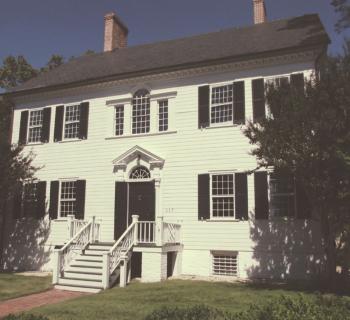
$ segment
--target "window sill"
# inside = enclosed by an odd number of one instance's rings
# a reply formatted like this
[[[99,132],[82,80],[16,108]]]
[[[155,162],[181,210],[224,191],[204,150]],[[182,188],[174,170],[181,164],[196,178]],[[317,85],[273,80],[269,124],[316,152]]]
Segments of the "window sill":
[[[245,220],[233,219],[218,219],[212,218],[214,219],[207,219],[202,221],[211,222],[240,222]]]
[[[117,139],[130,138],[134,137],[134,138],[138,137],[151,136],[165,135],[170,134],[174,134],[178,132],[175,130],[171,131],[159,132],[153,133],[135,134],[130,134],[126,135],[116,136],[106,137],[105,140],[112,140]]]
[[[35,146],[44,145],[44,143],[42,142],[34,142],[36,143],[32,142],[34,143],[28,143],[24,146],[32,147],[30,146]]]
[[[76,142],[80,142],[84,140],[80,139],[76,138],[78,139],[68,139],[60,141],[56,141],[59,143],[65,143]]]
[[[211,126],[201,128],[201,130],[213,129],[222,128],[230,128],[241,127],[245,125],[243,124],[234,124],[230,123],[230,124],[211,125]]]

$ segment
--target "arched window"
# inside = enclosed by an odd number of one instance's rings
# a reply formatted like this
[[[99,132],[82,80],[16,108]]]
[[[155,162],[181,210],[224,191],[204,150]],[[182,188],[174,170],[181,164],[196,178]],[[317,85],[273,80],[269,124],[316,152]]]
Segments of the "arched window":
[[[147,89],[141,89],[136,92],[133,97],[132,120],[132,133],[135,134],[148,133],[150,130],[150,95]]]
[[[149,170],[145,167],[141,166],[134,168],[130,174],[130,179],[149,179],[151,177],[150,174]]]

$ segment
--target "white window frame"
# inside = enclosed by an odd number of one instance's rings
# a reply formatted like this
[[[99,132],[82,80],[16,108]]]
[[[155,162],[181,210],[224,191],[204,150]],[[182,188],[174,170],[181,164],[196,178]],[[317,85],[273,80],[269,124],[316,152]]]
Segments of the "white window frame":
[[[75,182],[75,185],[77,182],[77,180],[75,179],[66,179],[62,180],[59,180],[59,187],[58,204],[58,219],[65,219],[67,218],[67,214],[66,216],[62,216],[61,213],[61,204],[62,198],[61,200],[62,192],[62,184],[66,182]],[[76,196],[74,200],[72,199],[74,198],[70,199],[64,199],[63,201],[77,201],[77,200]],[[76,215],[76,214],[77,213],[73,214]],[[74,186],[76,187],[78,186]]]
[[[211,253],[211,275],[217,277],[225,277],[234,278],[234,277],[238,278],[239,276],[239,252],[235,251],[228,251],[216,250],[212,250]],[[232,273],[234,274],[219,274],[215,273],[214,269],[215,257],[218,256],[222,256],[231,257],[235,258],[236,262],[236,268],[235,272]]]
[[[41,126],[35,125],[37,126],[30,126],[30,119],[31,113],[37,111],[41,111],[42,113],[42,117],[43,118],[44,114],[43,115],[44,108],[34,108],[36,109],[32,109],[28,110],[28,115],[27,132],[27,143],[28,145],[35,144],[40,144],[42,143],[41,140],[36,142],[29,142],[30,133],[30,129],[33,128],[41,127],[41,137],[42,139],[42,135],[43,123],[44,119],[43,119],[42,120],[42,122]]]
[[[130,118],[130,134],[133,136],[144,135],[151,134],[152,132],[152,117],[151,98],[151,94],[149,90],[144,88],[139,89],[142,90],[146,90],[148,91],[149,107],[149,126],[148,131],[144,132],[137,133],[133,133],[133,114],[134,104],[135,94],[139,91],[138,89],[132,97],[131,101]]]
[[[294,184],[294,193],[284,194],[282,195],[294,195],[294,214],[293,216],[283,215],[284,216],[275,215],[272,210],[272,199],[271,180],[271,175],[275,173],[274,172],[272,169],[272,171],[268,171],[267,180],[268,178],[268,193],[269,213],[269,217],[273,218],[274,219],[293,219],[297,218],[297,203],[296,186],[296,182],[295,177],[293,178]]]
[[[216,172],[214,173],[210,173],[210,180],[209,184],[210,194],[210,219],[212,220],[233,221],[237,220],[236,217],[236,213],[235,208],[236,204],[235,185],[235,172]],[[218,175],[232,175],[233,177],[233,195],[213,195],[212,184],[213,180],[213,176],[217,176]],[[231,197],[234,199],[233,204],[233,216],[223,217],[217,217],[213,215],[213,197],[218,198],[227,198]]]
[[[209,100],[209,127],[211,127],[232,126],[233,125],[234,113],[234,100],[233,85],[234,81],[230,82],[228,82],[216,84],[210,86]],[[213,89],[227,86],[231,85],[232,87],[232,100],[231,104],[232,108],[232,119],[227,121],[222,122],[212,123],[212,117],[211,112],[212,114],[212,108],[222,105],[227,105],[230,103],[217,104],[213,104],[212,101],[212,97]]]
[[[113,135],[117,137],[124,136],[125,134],[125,105],[123,104],[118,104],[113,107],[114,117],[113,134]],[[123,128],[121,134],[116,134],[117,125],[116,120],[117,122],[117,113],[116,115],[117,108],[122,108],[123,110],[123,115],[121,124]]]
[[[79,137],[80,124],[81,114],[81,104],[79,103],[73,103],[64,106],[63,121],[63,125],[62,140],[70,141],[73,140],[80,140]],[[65,135],[65,130],[66,124],[71,124],[74,123],[79,123],[78,137],[69,138],[66,138]],[[75,121],[66,121],[66,117],[67,107],[78,106],[79,108],[79,120]]]
[[[157,131],[160,132],[160,133],[169,131],[169,114],[170,116],[169,107],[169,99],[166,98],[164,99],[157,100],[157,104],[158,110],[157,115],[158,113],[158,122]],[[167,129],[165,130],[160,130],[160,115],[161,115],[160,111],[161,105],[159,104],[166,102],[167,105],[166,106],[167,110],[166,115],[166,123]],[[164,122],[164,118],[163,117],[163,122]],[[163,124],[164,127],[164,123]],[[164,106],[163,107],[164,109]]]

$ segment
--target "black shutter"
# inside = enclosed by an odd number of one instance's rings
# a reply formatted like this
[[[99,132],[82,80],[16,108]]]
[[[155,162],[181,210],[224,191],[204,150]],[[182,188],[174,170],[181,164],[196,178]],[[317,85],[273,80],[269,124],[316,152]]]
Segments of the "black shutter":
[[[59,196],[59,181],[53,181],[51,182],[50,191],[50,202],[49,215],[50,219],[57,219],[58,215]]]
[[[199,175],[198,176],[198,220],[203,220],[210,219],[210,175],[208,174],[201,174]]]
[[[265,118],[265,96],[264,79],[254,79],[256,80],[252,80],[252,85],[253,105],[253,120],[254,122],[258,121],[263,118]]]
[[[127,187],[128,187],[126,182],[116,182],[115,185],[115,213],[114,230],[114,234],[115,240],[118,240],[121,235],[123,234],[127,227],[127,198],[128,194]]]
[[[37,200],[36,213],[36,217],[39,219],[44,218],[46,213],[46,183],[45,181],[41,181],[37,183]]]
[[[296,74],[292,74],[291,77],[291,83],[292,87],[293,87],[300,93],[304,93],[304,75],[303,73],[300,73]]]
[[[13,202],[13,219],[18,219],[21,217],[22,205],[22,201],[23,185],[20,183],[19,182],[16,186],[14,193]]]
[[[296,200],[297,214],[297,218],[302,219],[307,219],[311,218],[311,206],[308,198],[303,184],[297,180],[296,181]]]
[[[78,180],[76,183],[76,211],[75,218],[83,220],[84,219],[85,211],[85,204],[86,184],[86,180]]]
[[[204,128],[209,126],[209,115],[210,95],[210,89],[209,85],[205,85],[207,86],[202,86],[198,88],[198,127],[200,128]]]
[[[244,81],[240,81],[238,82],[234,82],[233,86],[234,102],[234,109],[233,107],[234,113],[233,111],[234,117],[234,123],[238,124],[243,123],[245,123],[245,85]]]
[[[54,142],[62,141],[63,127],[64,108],[64,106],[59,106],[57,107],[56,108],[55,124],[54,133]]]
[[[248,218],[248,195],[247,178],[247,174],[245,173],[236,173],[235,176],[235,207],[236,219],[247,220]]]
[[[87,139],[88,135],[88,129],[89,111],[89,102],[85,102],[80,104],[80,119],[79,138],[82,139]]]
[[[43,111],[43,121],[41,137],[41,142],[46,143],[48,143],[50,138],[50,132],[51,114],[51,108],[44,108]]]
[[[19,144],[23,145],[27,143],[27,139],[28,123],[29,111],[22,111],[21,114],[20,125],[19,140]]]
[[[267,172],[255,172],[254,176],[255,186],[255,218],[258,219],[268,219],[269,212],[268,195],[268,193]]]

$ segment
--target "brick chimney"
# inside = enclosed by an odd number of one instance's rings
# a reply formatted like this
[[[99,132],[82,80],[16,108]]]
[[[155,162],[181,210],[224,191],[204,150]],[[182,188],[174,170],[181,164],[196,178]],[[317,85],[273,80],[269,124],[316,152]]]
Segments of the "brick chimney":
[[[110,12],[105,15],[104,19],[105,23],[104,44],[104,52],[111,51],[115,49],[119,49],[127,47],[128,28],[125,25],[120,19],[114,12]]]
[[[265,2],[264,0],[253,0],[254,12],[254,23],[257,24],[267,22],[267,18]]]

